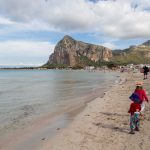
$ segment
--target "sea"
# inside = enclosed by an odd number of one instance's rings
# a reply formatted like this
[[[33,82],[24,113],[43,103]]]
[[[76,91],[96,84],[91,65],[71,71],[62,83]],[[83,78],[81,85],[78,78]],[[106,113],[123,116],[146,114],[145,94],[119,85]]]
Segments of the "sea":
[[[56,116],[65,112],[71,109],[80,107],[82,105],[86,105],[87,102],[93,100],[97,97],[102,96],[102,94],[118,82],[119,78],[119,72],[99,71],[75,70],[25,70],[13,69],[9,70],[1,69],[0,72],[0,138],[4,135],[9,133],[22,128],[26,128],[37,119],[48,114],[53,114],[50,116]]]

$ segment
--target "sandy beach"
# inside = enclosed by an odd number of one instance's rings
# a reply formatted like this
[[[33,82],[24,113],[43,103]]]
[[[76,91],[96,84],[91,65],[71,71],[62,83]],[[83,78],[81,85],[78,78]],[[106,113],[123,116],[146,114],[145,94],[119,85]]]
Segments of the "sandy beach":
[[[121,79],[120,83],[111,87],[110,90],[105,93],[104,97],[98,97],[93,101],[88,103],[85,109],[78,114],[66,129],[57,128],[58,132],[52,139],[43,139],[43,145],[41,150],[113,150],[134,150],[132,149],[141,150],[149,150],[150,146],[150,105],[146,104],[145,112],[146,116],[144,120],[141,120],[140,125],[140,131],[133,135],[129,134],[130,129],[129,126],[129,116],[130,116],[127,112],[129,108],[130,102],[129,97],[134,89],[136,81],[143,81],[144,85],[144,89],[150,94],[150,79],[143,80],[143,74],[137,73],[124,73],[121,75]]]

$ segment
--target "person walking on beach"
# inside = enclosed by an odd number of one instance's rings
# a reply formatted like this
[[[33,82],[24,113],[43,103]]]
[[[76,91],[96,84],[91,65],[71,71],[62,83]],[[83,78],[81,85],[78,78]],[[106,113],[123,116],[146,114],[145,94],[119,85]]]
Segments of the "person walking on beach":
[[[148,102],[149,102],[148,97],[144,89],[143,88],[143,83],[142,82],[138,82],[137,81],[136,86],[134,93],[137,94],[137,95],[139,98],[141,106],[141,113],[143,113],[145,108],[145,101]]]
[[[134,91],[130,97],[129,98],[133,101],[130,106],[130,108],[128,112],[129,113],[131,114],[130,119],[130,130],[131,128],[130,134],[134,134],[134,128],[137,131],[139,131],[139,120],[140,114],[143,118],[144,116],[143,112],[145,108],[145,101],[149,102],[148,97],[144,89],[143,88],[143,83],[141,82],[137,82],[136,85],[136,87]]]
[[[136,102],[132,102],[130,106],[130,108],[128,112],[129,114],[130,112],[130,130],[132,130],[128,133],[132,134],[135,134],[134,130],[135,131],[139,131],[140,121],[140,113],[141,107],[140,103]]]
[[[145,65],[143,68],[144,79],[143,80],[147,79],[147,75],[149,71],[149,68]]]

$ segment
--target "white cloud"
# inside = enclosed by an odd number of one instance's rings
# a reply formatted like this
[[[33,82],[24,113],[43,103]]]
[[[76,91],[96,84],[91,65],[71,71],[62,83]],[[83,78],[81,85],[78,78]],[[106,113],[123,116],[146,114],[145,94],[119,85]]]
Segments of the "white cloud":
[[[1,16],[0,17],[0,24],[7,25],[11,25],[12,23],[13,22],[8,19]]]
[[[120,38],[150,37],[150,32],[149,28],[150,24],[149,17],[150,19],[150,11],[147,10],[150,9],[150,0],[117,0],[113,1],[113,0],[102,1],[100,0],[95,3],[91,2],[88,0],[62,0],[46,0],[48,1],[42,0],[6,0],[4,1],[0,0],[0,15],[6,17],[16,23],[13,26],[14,30],[30,30],[28,29],[37,30],[50,30],[64,32],[99,32],[111,37]]]
[[[48,42],[41,42],[23,41],[3,41],[5,42],[0,42],[0,64],[3,64],[7,62],[9,65],[11,61],[11,64],[21,64],[19,63],[26,64],[33,64],[46,63],[50,54],[54,51],[54,46],[56,45],[51,44]]]
[[[101,45],[108,48],[113,50],[114,49],[118,49],[118,47],[114,44],[110,42],[105,42],[107,43],[103,43],[99,44]]]

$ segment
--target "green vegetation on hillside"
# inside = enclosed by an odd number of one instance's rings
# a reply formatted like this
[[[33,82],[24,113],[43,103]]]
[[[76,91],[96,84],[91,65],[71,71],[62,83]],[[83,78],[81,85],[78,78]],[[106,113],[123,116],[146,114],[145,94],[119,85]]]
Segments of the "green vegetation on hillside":
[[[123,65],[128,64],[132,64],[130,63],[135,64],[145,64],[150,63],[150,58],[146,56],[148,56],[148,51],[142,50],[140,48],[140,50],[136,48],[137,49],[132,50],[134,49],[129,50],[131,49],[127,49],[125,53],[125,51],[122,53],[114,54],[112,59],[111,61],[116,63],[120,65],[125,64]]]

